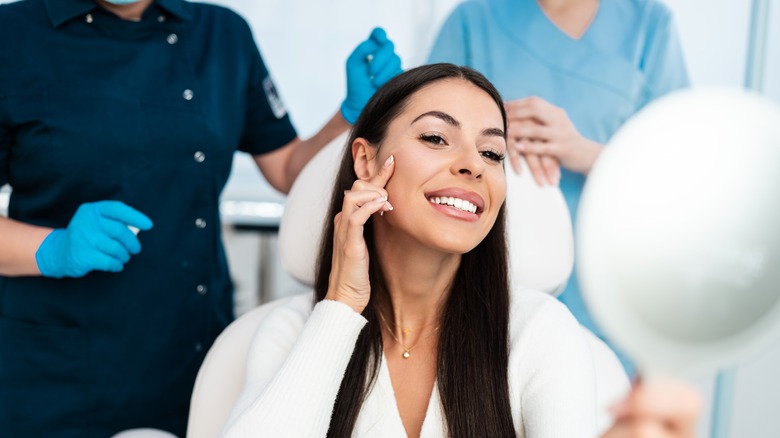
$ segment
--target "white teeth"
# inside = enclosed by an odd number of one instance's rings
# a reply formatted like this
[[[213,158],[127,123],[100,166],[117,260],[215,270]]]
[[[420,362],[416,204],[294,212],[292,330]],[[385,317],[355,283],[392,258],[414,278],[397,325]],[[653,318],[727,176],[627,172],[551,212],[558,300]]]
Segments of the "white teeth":
[[[462,199],[450,197],[430,197],[429,201],[436,204],[444,205],[448,205],[453,207],[457,209],[473,213],[476,213],[477,209],[476,205],[475,205],[468,201]]]

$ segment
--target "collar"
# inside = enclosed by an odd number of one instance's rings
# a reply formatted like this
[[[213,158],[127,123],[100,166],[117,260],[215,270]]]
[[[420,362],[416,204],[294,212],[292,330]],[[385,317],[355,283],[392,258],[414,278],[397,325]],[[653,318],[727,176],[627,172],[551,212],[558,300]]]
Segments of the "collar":
[[[188,21],[192,19],[192,16],[186,1],[182,0],[156,0],[155,2],[157,6],[161,7],[174,16],[183,20]]]
[[[50,20],[54,27],[58,27],[65,22],[76,17],[83,15],[99,6],[94,0],[43,0]],[[174,16],[183,20],[191,20],[192,16],[184,0],[157,0],[149,7],[152,7],[156,4]]]
[[[78,16],[80,16],[88,12],[97,7],[97,4],[92,0],[43,0],[50,20],[54,27],[58,27],[65,22]]]

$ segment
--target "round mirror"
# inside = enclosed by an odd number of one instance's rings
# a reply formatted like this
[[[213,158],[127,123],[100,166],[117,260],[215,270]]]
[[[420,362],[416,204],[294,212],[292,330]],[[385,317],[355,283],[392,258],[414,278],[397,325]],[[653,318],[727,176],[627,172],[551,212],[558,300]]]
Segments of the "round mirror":
[[[743,356],[780,336],[780,109],[770,101],[743,90],[692,90],[674,93],[648,105],[621,128],[607,146],[588,177],[581,201],[576,231],[578,264],[583,293],[592,312],[609,337],[635,359],[644,372],[702,372],[730,365]]]

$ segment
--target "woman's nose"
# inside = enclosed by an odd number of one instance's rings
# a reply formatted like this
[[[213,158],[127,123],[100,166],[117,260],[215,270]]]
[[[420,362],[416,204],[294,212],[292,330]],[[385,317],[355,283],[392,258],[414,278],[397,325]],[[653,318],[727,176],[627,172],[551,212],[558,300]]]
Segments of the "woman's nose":
[[[460,175],[470,176],[476,179],[481,179],[483,173],[485,168],[485,164],[483,159],[476,147],[468,147],[460,154],[458,158],[453,164],[453,172]]]

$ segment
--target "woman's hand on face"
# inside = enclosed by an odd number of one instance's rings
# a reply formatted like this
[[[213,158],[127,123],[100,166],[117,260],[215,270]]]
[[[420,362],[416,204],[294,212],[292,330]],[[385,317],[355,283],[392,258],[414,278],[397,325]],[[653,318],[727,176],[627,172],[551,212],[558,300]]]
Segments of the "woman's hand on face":
[[[702,407],[702,400],[699,392],[688,384],[679,381],[666,380],[645,384],[637,384],[625,400],[612,407],[612,412],[615,417],[615,422],[610,429],[602,438],[643,437],[651,438],[694,438],[697,420]]]
[[[572,171],[587,174],[604,146],[585,138],[580,134],[564,110],[538,97],[530,97],[505,103],[507,115],[508,131],[507,135],[510,152],[510,161],[516,173],[520,171],[519,156],[525,156],[535,180],[541,185],[545,182],[556,185],[560,177],[560,171],[556,165],[564,167]]]
[[[335,218],[332,267],[329,279],[329,288],[325,298],[345,303],[361,314],[370,299],[369,257],[364,237],[364,225],[373,214],[392,210],[385,187],[394,170],[395,164],[392,154],[385,162],[379,172],[368,180],[358,180],[354,182],[351,189],[345,192],[342,210]]]

